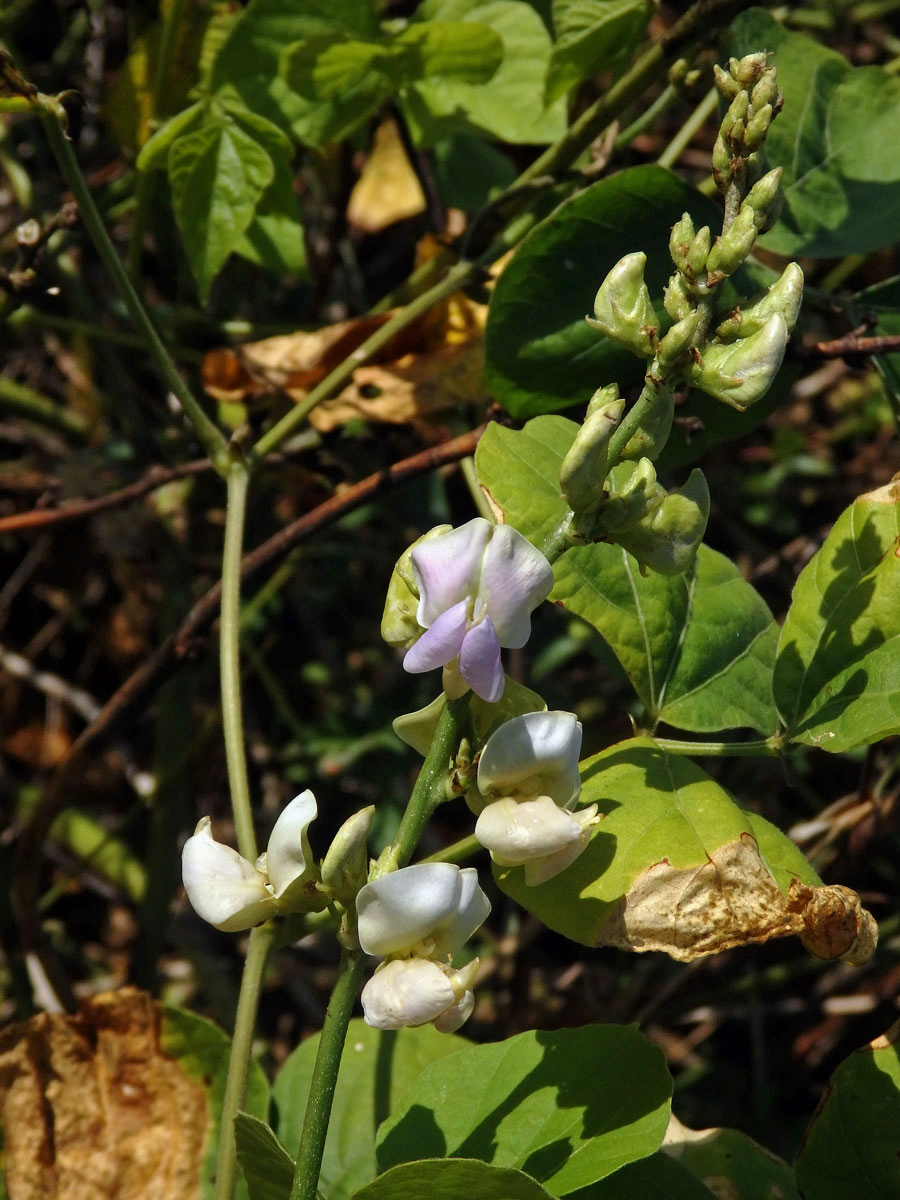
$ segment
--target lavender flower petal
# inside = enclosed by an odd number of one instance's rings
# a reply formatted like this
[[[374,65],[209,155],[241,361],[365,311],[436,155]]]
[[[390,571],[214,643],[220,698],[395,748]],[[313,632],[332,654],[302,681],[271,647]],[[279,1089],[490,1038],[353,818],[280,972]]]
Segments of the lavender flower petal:
[[[459,651],[459,665],[462,676],[476,694],[489,703],[497,702],[503,694],[505,682],[500,653],[500,641],[490,616],[485,616],[481,621],[466,632]]]

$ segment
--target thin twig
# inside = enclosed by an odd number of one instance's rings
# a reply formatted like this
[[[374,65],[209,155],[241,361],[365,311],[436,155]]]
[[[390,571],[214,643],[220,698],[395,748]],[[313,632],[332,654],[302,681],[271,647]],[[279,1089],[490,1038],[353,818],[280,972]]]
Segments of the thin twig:
[[[842,357],[847,358],[867,357],[894,352],[900,350],[900,335],[859,336],[854,332],[836,339],[796,346],[793,352],[795,357],[802,359],[811,358],[821,358],[826,359]]]
[[[75,1004],[70,985],[44,942],[37,905],[38,864],[49,829],[68,797],[66,782],[85,757],[129,715],[146,702],[149,696],[196,648],[199,639],[205,635],[219,611],[221,587],[218,581],[197,601],[178,628],[129,676],[75,741],[20,832],[12,870],[12,900],[24,951],[37,955],[65,1008]],[[293,547],[394,486],[472,454],[485,427],[481,427],[402,460],[361,480],[282,529],[242,559],[241,580],[247,580]]]

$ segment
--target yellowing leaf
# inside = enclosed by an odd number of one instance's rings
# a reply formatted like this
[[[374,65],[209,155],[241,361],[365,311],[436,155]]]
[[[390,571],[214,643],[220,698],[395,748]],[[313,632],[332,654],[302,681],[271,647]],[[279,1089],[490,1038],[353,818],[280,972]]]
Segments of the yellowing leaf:
[[[376,131],[373,145],[362,172],[350,196],[347,212],[348,221],[361,230],[371,233],[377,232],[398,221],[417,215],[425,210],[426,198],[401,141],[395,122],[390,119],[383,122]]]

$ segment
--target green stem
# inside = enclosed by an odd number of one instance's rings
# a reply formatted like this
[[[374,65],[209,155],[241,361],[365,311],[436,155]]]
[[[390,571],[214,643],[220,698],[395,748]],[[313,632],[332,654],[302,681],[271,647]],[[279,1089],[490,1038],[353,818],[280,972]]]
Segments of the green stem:
[[[82,220],[106,269],[112,278],[133,320],[141,331],[166,383],[180,402],[198,437],[219,471],[224,475],[228,467],[227,443],[223,434],[207,415],[178,371],[116,252],[79,167],[76,157],[60,123],[60,117],[52,100],[42,97],[36,104],[52,150],[66,182],[78,205]]]
[[[346,1034],[365,966],[365,955],[360,951],[343,948],[338,977],[327,1008],[312,1075],[290,1196],[290,1200],[316,1200],[318,1182],[337,1078]]]
[[[768,757],[780,755],[783,751],[783,746],[780,738],[775,735],[765,740],[752,740],[741,743],[719,742],[695,742],[687,740],[670,739],[654,737],[656,744],[666,752],[678,755],[712,757]]]
[[[626,414],[610,439],[607,459],[610,469],[619,462],[628,443],[644,424],[648,422],[654,408],[666,404],[670,401],[674,388],[674,381],[661,380],[655,375],[652,366],[646,377],[644,388],[632,407]]]
[[[458,748],[464,720],[467,714],[471,693],[467,693],[463,697],[446,702],[431,744],[393,841],[382,854],[370,874],[370,878],[376,879],[406,865],[410,860],[428,821],[439,804],[448,797],[447,787],[450,761]]]
[[[658,165],[668,168],[673,166],[690,143],[695,135],[703,126],[716,109],[718,101],[718,89],[714,87],[710,90],[684,123],[676,135],[660,155],[657,161]]]
[[[277,448],[316,406],[328,398],[352,377],[354,371],[390,342],[396,335],[426,312],[435,304],[458,289],[472,277],[475,269],[472,264],[461,262],[452,267],[442,279],[392,317],[309,392],[305,399],[293,408],[259,439],[252,451],[253,460],[259,460]]]
[[[618,151],[627,148],[633,140],[653,124],[656,118],[670,106],[678,96],[673,86],[668,85],[652,103],[629,125],[617,135],[614,144],[614,149]]]
[[[473,833],[419,861],[426,863],[439,862],[459,863],[466,861],[484,849]]]
[[[26,386],[0,375],[0,408],[11,410],[39,424],[56,429],[80,441],[86,440],[90,428],[89,424],[83,417],[72,414],[47,397]]]
[[[220,671],[223,730],[230,791],[238,847],[242,856],[252,862],[258,857],[253,824],[244,743],[240,670],[240,577],[247,494],[250,476],[248,468],[243,460],[234,457],[227,472],[227,502],[221,586],[220,649]]]
[[[251,1054],[260,991],[266,962],[274,935],[274,925],[269,923],[251,930],[241,982],[222,1108],[217,1157],[214,1200],[232,1200],[236,1179],[236,1165],[234,1119],[243,1104]]]

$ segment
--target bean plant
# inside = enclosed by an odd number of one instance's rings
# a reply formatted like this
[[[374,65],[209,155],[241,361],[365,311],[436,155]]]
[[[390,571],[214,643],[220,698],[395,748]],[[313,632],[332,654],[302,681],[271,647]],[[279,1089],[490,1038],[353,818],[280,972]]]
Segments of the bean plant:
[[[120,437],[160,457],[175,436],[202,449],[222,504],[220,577],[136,672],[97,712],[17,823],[11,914],[20,945],[8,958],[16,988],[59,1012],[75,997],[39,909],[40,856],[75,777],[189,654],[215,617],[228,804],[201,816],[194,801],[154,834],[169,866],[147,887],[144,915],[162,954],[171,904],[227,935],[242,964],[230,1038],[184,1008],[150,1003],[162,1053],[201,1087],[203,1141],[175,1195],[272,1200],[447,1198],[803,1197],[807,1200],[900,1196],[900,1081],[893,1028],[839,1067],[791,1164],[732,1129],[695,1132],[680,1122],[665,1053],[637,1024],[595,1023],[468,1040],[491,981],[498,911],[532,922],[593,954],[660,955],[685,965],[788,937],[847,978],[876,955],[878,927],[857,893],[829,870],[827,882],[742,784],[758,760],[779,759],[800,777],[810,761],[854,761],[900,731],[900,483],[885,477],[832,517],[798,574],[781,623],[739,563],[708,545],[726,480],[693,464],[785,408],[805,349],[798,336],[840,316],[870,352],[892,349],[898,290],[890,280],[849,298],[832,292],[815,259],[840,256],[848,272],[893,238],[900,201],[891,137],[900,103],[895,76],[878,66],[858,66],[759,8],[700,0],[664,29],[647,0],[554,0],[551,14],[522,0],[436,0],[380,10],[366,0],[262,0],[197,16],[173,0],[143,52],[156,74],[133,116],[133,188],[118,216],[80,170],[75,96],[41,92],[14,44],[15,18],[1,18],[0,105],[14,130],[38,122],[72,199],[51,221],[22,217],[0,300],[11,337],[42,324],[35,293],[80,227],[119,295],[118,309],[169,397],[170,438],[123,398]],[[251,578],[319,528],[400,481],[462,460],[465,485],[439,521],[393,522],[394,572],[364,580],[384,601],[380,632],[407,712],[392,711],[390,744],[416,778],[407,793],[336,806],[285,779],[264,806],[245,731]],[[464,228],[373,304],[370,324],[289,403],[213,407],[203,398],[141,271],[150,235],[177,257],[175,292],[213,314],[232,271],[266,272],[288,298],[316,255],[315,200],[387,115],[443,203],[468,213]],[[460,294],[487,307],[483,393],[496,400],[495,419],[351,485],[248,552],[245,531],[261,488],[307,449],[305,421],[398,337]],[[268,968],[312,941],[334,968],[320,1029],[290,1054],[269,1088],[253,1045]],[[533,638],[564,618],[630,687],[603,735],[566,662],[533,652]],[[1,1088],[7,1196],[29,1196],[29,1166],[50,1153],[16,1109],[25,1069],[13,1065]],[[618,160],[688,97],[695,107],[657,163]],[[706,181],[697,189],[671,168],[711,120]],[[48,402],[4,374],[0,401],[36,421]],[[45,1027],[37,1016],[0,1043],[8,1061]],[[113,129],[128,116],[121,89],[106,104]],[[176,84],[176,60],[194,48],[189,87]],[[107,227],[125,213],[129,244],[115,245]],[[75,419],[60,409],[43,421],[73,435]],[[896,363],[880,362],[886,394],[896,396]],[[28,191],[0,143],[9,185]],[[742,764],[724,785],[715,760]],[[171,876],[179,853],[187,909]],[[343,609],[353,605],[346,580],[333,588]]]

